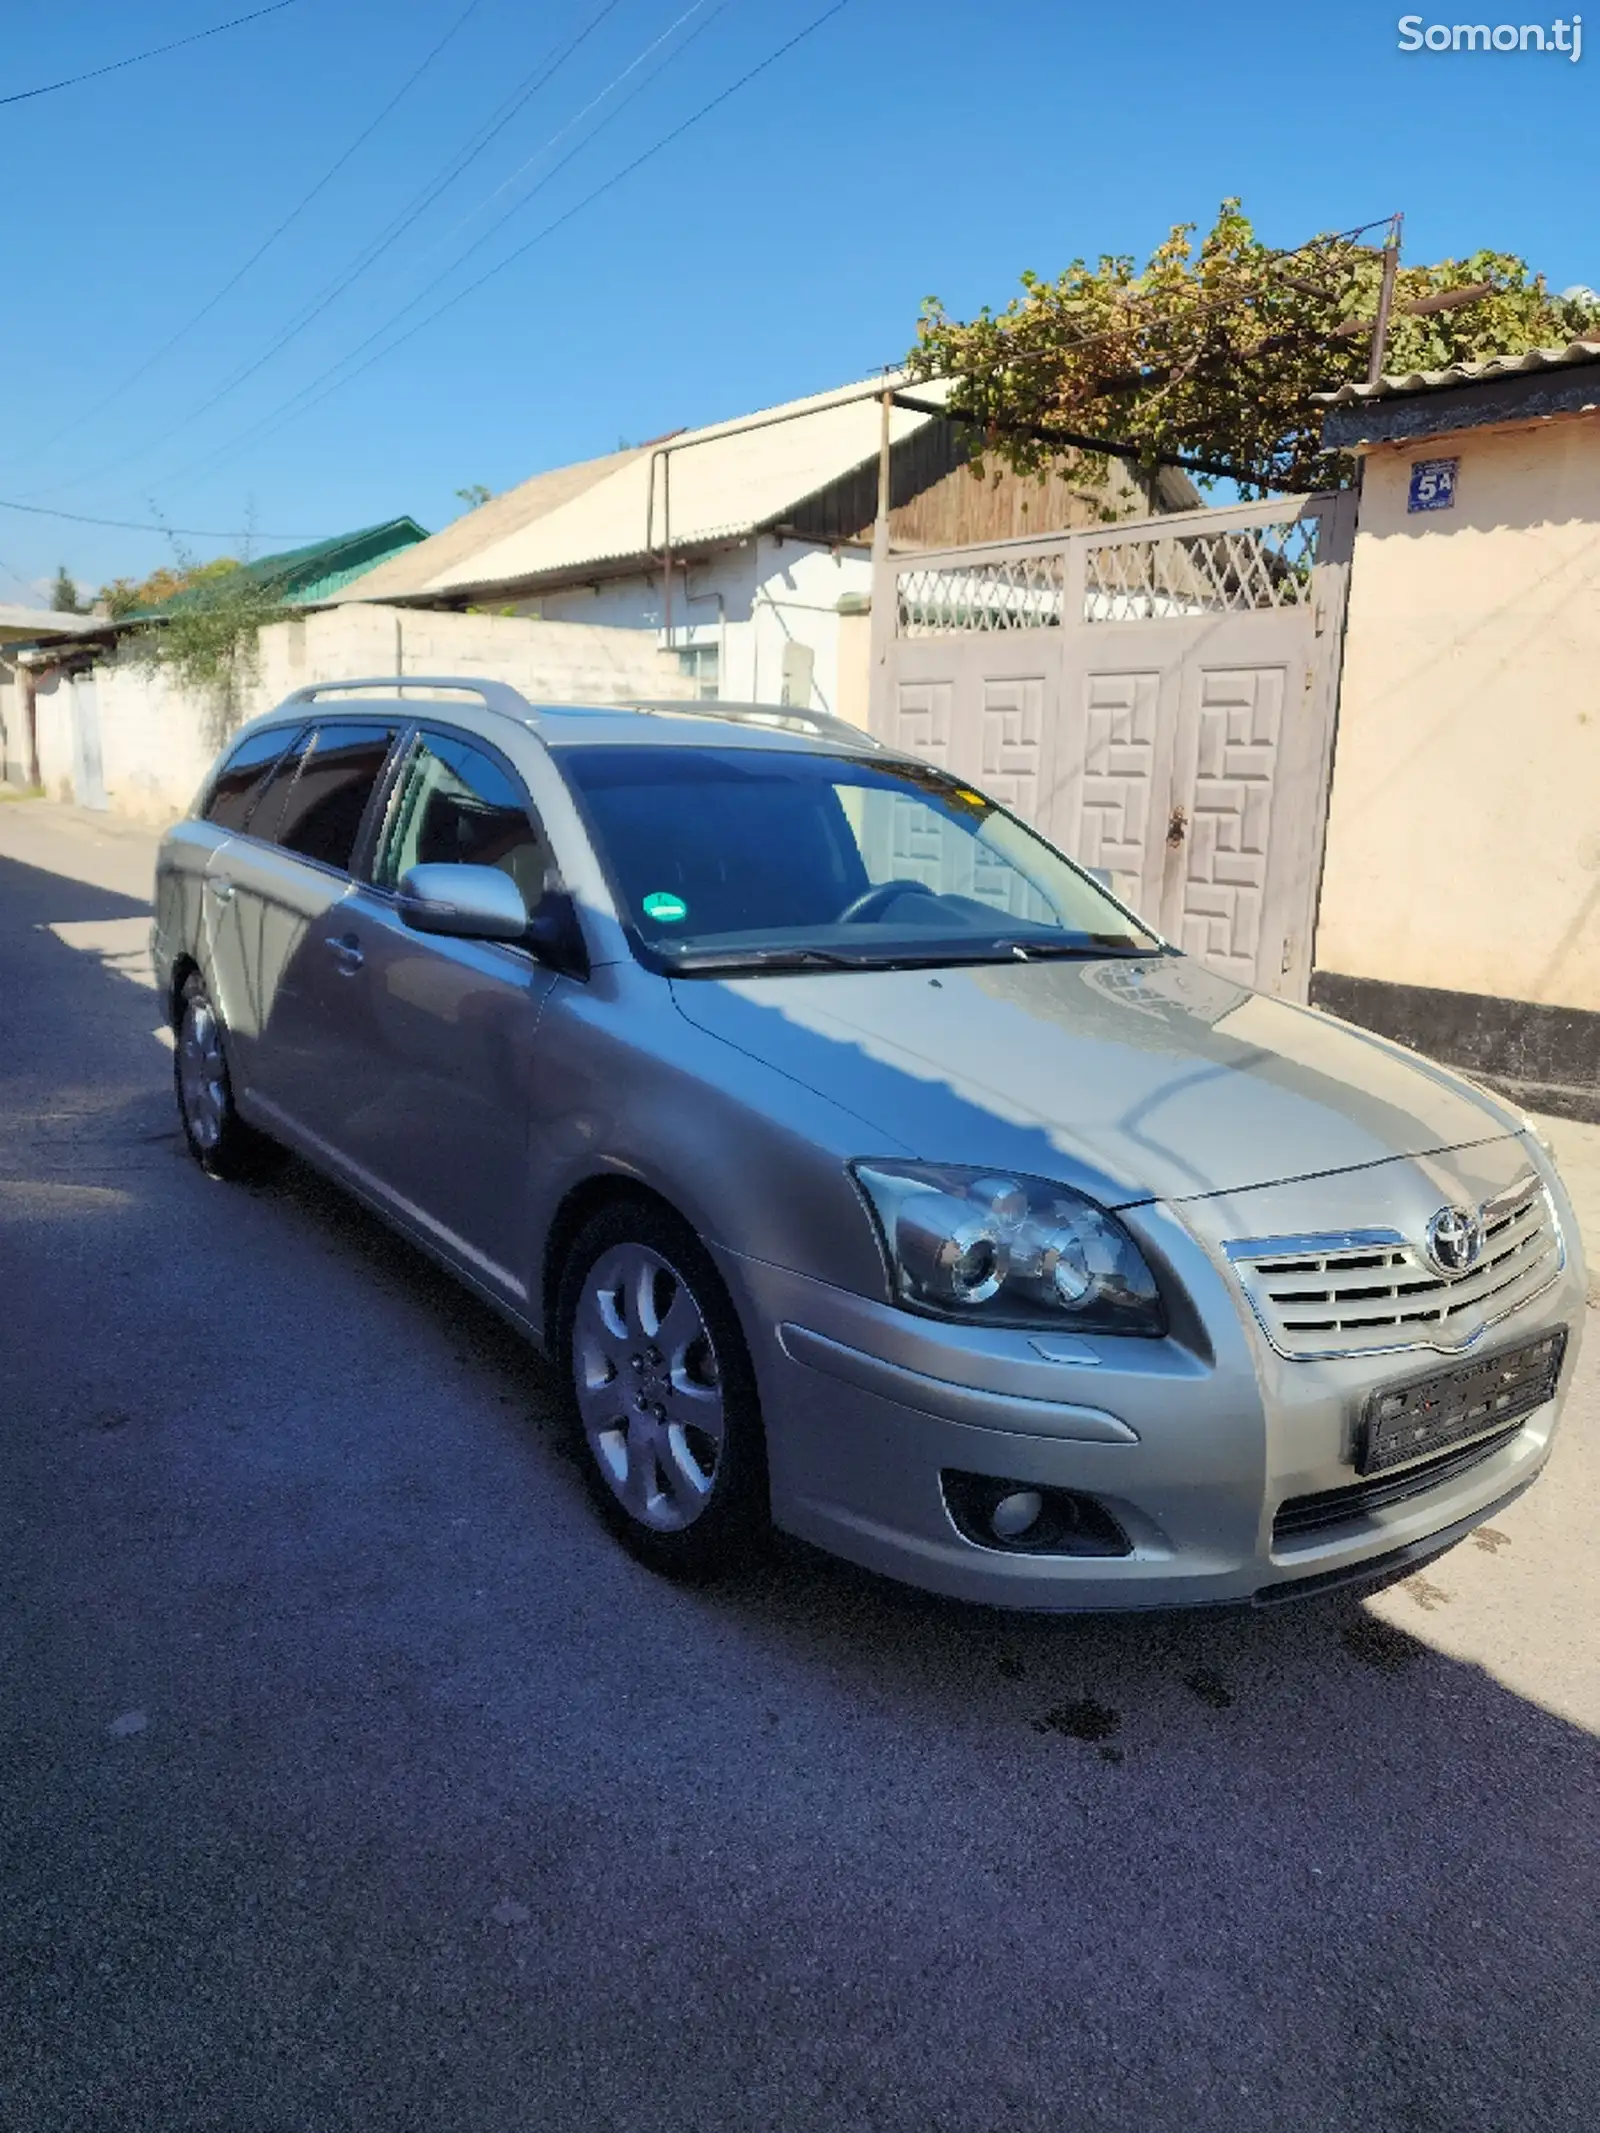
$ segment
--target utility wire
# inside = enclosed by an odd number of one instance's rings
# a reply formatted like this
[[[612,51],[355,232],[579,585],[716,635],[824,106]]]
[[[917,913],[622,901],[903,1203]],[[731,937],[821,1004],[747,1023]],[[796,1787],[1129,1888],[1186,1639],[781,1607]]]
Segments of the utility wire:
[[[58,487],[69,488],[98,480],[137,459],[188,428],[245,382],[302,332],[384,254],[427,208],[480,156],[528,100],[542,88],[622,1],[604,0],[602,5],[553,57],[531,70],[492,118],[413,199],[409,206],[302,310],[253,360],[233,373],[212,395],[173,423],[125,453]]]
[[[685,9],[602,88],[563,125],[463,216],[420,256],[425,258],[431,252],[442,248],[486,208],[509,189],[553,147],[610,97],[612,93],[678,30],[687,21],[707,4],[707,0],[692,0],[692,4]],[[711,17],[697,28],[672,57],[676,59],[729,4],[729,0],[722,0],[722,4],[715,8]],[[456,260],[451,270],[469,256],[474,246]],[[517,206],[525,205],[534,195],[530,191]],[[594,139],[598,126],[586,137],[586,141]],[[631,95],[615,108],[619,110],[631,99]],[[497,221],[485,235],[492,234],[492,229],[501,226]],[[603,123],[609,123],[609,119],[616,115],[614,110]],[[653,81],[655,73],[647,78]]]
[[[278,532],[272,533],[222,531],[170,525],[163,522],[136,522],[53,509],[12,499],[0,498],[0,508],[92,526],[180,535],[188,537],[227,540],[260,539],[313,541],[326,537],[319,534]]]
[[[626,94],[598,124],[445,268],[379,326],[280,405],[280,411],[291,408],[378,341],[445,283],[509,221],[524,210],[555,178],[579,154],[703,34],[733,0],[722,0],[662,63]],[[695,0],[695,5],[686,10],[595,97],[523,164],[525,170],[593,110],[689,17],[706,4],[706,0]],[[496,196],[491,193],[472,213],[478,212]],[[213,454],[199,464],[210,465]]]
[[[30,594],[36,593],[38,589],[36,584],[22,577],[4,558],[0,558],[0,571],[10,578],[24,591]]]
[[[226,32],[296,4],[296,0],[273,0],[271,4],[247,14],[98,68],[24,91],[0,97],[0,105],[8,105],[65,89],[141,63],[182,47]]]
[[[232,452],[275,432],[283,424],[321,402],[473,294],[633,174],[814,33],[850,4],[850,0],[834,0],[834,4],[775,50],[494,265],[373,354],[344,377],[335,380],[300,407],[287,403],[193,469],[196,474]],[[322,382],[318,378],[304,392]]]
[[[483,0],[469,0],[466,7],[374,118],[215,294],[144,361],[106,395],[36,447],[30,457],[47,452],[90,422],[145,376],[210,315],[317,198],[399,104],[459,32]]]

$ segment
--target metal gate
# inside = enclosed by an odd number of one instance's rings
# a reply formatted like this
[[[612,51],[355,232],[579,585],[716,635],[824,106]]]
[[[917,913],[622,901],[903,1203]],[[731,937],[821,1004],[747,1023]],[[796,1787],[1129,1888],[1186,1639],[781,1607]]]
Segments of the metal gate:
[[[1116,893],[1176,943],[1226,974],[1264,990],[1304,999],[1309,976],[1355,498],[1336,494],[1212,510],[1035,539],[892,556],[878,563],[873,602],[872,730],[883,739],[965,776],[1033,823],[1081,864],[1108,870]]]
[[[90,673],[68,677],[66,684],[69,694],[73,755],[73,790],[77,804],[88,809],[105,810],[108,806],[103,769],[97,683]]]

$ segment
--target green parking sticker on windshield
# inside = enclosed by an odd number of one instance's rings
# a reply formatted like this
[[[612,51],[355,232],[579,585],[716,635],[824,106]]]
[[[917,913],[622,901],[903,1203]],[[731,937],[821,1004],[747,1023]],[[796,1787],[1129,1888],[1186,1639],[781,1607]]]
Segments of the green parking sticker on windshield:
[[[674,893],[661,891],[648,894],[642,899],[642,909],[646,916],[661,924],[677,924],[685,920],[688,914],[688,908],[685,902]]]

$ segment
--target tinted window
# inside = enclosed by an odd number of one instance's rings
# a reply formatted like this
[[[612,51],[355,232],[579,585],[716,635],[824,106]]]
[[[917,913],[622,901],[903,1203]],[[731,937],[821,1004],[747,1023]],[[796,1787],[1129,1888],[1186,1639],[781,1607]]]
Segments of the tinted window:
[[[269,826],[265,816],[253,826],[256,834],[272,836],[280,846],[340,870],[349,866],[362,817],[392,745],[395,728],[379,725],[338,724],[314,728],[311,744],[285,797],[276,825]]]
[[[294,730],[281,727],[254,734],[242,742],[229,757],[215,780],[204,811],[204,818],[226,829],[243,830],[252,806],[272,765],[282,756]]]
[[[248,817],[246,826],[251,834],[270,842],[274,840],[282,814],[285,796],[295,780],[313,736],[307,728],[297,736],[293,746],[283,755],[260,788]]]
[[[484,751],[450,735],[428,734],[418,740],[403,775],[373,878],[385,886],[395,887],[412,865],[458,863],[494,866],[511,875],[531,911],[541,900],[548,859],[547,849],[531,818],[527,797],[518,782]]]

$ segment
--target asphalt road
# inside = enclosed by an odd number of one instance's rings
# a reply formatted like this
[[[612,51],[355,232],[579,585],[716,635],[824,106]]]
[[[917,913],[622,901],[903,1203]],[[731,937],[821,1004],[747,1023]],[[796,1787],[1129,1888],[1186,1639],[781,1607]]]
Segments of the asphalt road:
[[[1271,1614],[1078,1621],[1022,1619],[930,1601],[790,1547],[752,1582],[694,1595],[652,1581],[595,1527],[536,1364],[496,1320],[306,1172],[260,1192],[212,1185],[179,1150],[153,996],[138,980],[146,844],[21,803],[0,808],[0,1521],[4,1705],[0,1776],[0,2121],[9,2133],[433,2133],[779,2133],[782,2128],[1029,2133],[1592,2133],[1600,2087],[1597,1337],[1550,1475],[1487,1533],[1367,1606],[1329,1600]]]

